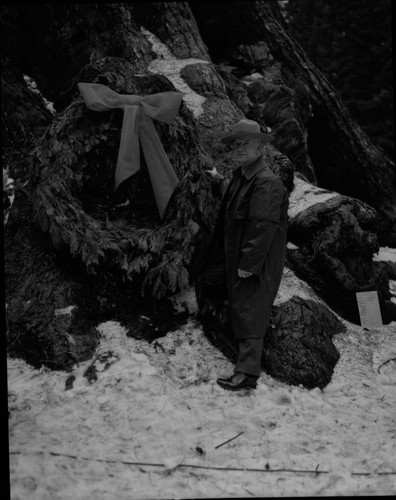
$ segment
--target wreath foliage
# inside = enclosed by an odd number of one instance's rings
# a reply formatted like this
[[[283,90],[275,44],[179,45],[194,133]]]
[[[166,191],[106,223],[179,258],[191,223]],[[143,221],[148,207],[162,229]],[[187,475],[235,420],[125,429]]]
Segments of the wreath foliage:
[[[119,143],[122,114],[121,110],[99,113],[88,111],[80,98],[76,98],[55,120],[47,130],[41,143],[33,151],[33,169],[36,187],[34,199],[34,220],[49,236],[56,249],[66,248],[72,257],[80,259],[90,273],[98,273],[102,263],[123,274],[124,280],[141,286],[143,295],[149,293],[157,299],[181,290],[189,284],[189,272],[196,247],[200,244],[203,232],[212,228],[218,202],[212,195],[211,182],[203,170],[213,167],[213,160],[201,147],[194,135],[192,118],[183,104],[174,125],[155,124],[161,140],[180,181],[169,203],[163,221],[159,220],[142,154],[141,170],[121,185],[117,192],[113,192],[114,172]]]

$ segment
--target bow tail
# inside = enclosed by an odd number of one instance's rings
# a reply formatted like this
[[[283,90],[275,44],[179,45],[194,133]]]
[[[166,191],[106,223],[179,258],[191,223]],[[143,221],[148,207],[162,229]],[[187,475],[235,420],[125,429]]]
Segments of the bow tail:
[[[115,175],[115,189],[126,179],[137,172],[140,168],[140,158],[139,141],[138,122],[140,113],[140,109],[136,106],[125,106],[123,120],[119,150]]]
[[[152,120],[143,113],[140,116],[139,137],[149,173],[160,217],[162,218],[169,200],[175,188],[179,181],[171,165],[164,149],[162,145]]]

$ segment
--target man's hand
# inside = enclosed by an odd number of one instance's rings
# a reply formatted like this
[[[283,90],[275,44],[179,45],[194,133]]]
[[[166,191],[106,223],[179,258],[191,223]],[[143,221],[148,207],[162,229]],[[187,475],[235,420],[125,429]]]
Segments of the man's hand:
[[[223,177],[217,170],[215,166],[212,170],[205,170],[205,172],[211,176],[213,180],[220,180],[224,179],[224,175]]]
[[[238,277],[242,278],[246,278],[251,276],[254,274],[251,272],[245,271],[241,269],[238,268]]]

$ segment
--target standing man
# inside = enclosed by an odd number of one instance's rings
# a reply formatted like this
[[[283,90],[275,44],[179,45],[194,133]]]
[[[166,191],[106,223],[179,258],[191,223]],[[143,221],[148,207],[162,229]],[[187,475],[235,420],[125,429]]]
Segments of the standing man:
[[[231,134],[221,139],[223,143],[231,147],[238,167],[224,192],[216,225],[208,246],[201,259],[199,276],[203,290],[215,290],[225,282],[230,309],[233,334],[238,342],[238,355],[233,374],[228,378],[220,378],[216,381],[222,388],[230,390],[239,390],[243,388],[254,388],[261,371],[261,360],[263,348],[263,340],[270,320],[271,310],[282,278],[287,242],[287,222],[288,194],[281,180],[269,169],[263,157],[267,143],[272,140],[272,136],[260,132],[260,124],[251,120],[243,119],[234,126]],[[215,178],[219,178],[219,174],[211,170],[211,175]]]

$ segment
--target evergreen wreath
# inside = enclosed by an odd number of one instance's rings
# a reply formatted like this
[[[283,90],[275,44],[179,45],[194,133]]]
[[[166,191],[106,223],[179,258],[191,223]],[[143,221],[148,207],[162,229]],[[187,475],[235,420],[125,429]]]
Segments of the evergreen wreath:
[[[56,249],[66,248],[71,256],[81,260],[89,273],[96,273],[102,264],[122,274],[124,281],[141,286],[143,296],[150,293],[156,300],[181,290],[189,284],[189,273],[195,250],[202,240],[202,235],[213,227],[218,201],[212,194],[211,181],[203,170],[212,168],[216,163],[208,153],[204,152],[196,137],[196,123],[183,103],[174,125],[155,124],[162,143],[180,181],[171,198],[162,221],[158,216],[143,156],[141,154],[141,169],[113,192],[114,175],[121,128],[122,109],[97,114],[88,110],[77,94],[70,105],[58,114],[45,133],[42,142],[33,151],[33,176],[36,187],[33,203],[35,221],[44,232],[48,233],[51,241]],[[171,89],[166,79],[156,75],[136,78],[123,87],[113,81],[113,89],[121,93],[132,93],[143,95]]]

